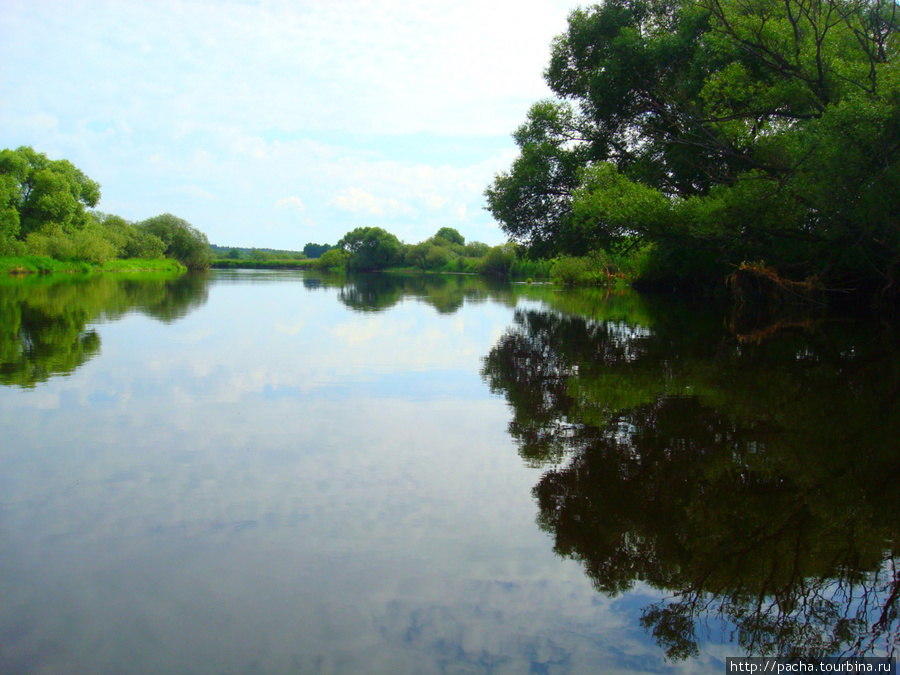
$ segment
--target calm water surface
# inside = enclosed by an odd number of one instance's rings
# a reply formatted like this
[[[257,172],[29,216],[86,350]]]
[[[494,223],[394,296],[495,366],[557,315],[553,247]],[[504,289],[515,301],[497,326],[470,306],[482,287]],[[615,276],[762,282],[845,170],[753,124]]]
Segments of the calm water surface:
[[[900,495],[900,350],[895,329],[808,317],[753,320],[626,294],[558,292],[546,286],[494,285],[469,277],[320,277],[292,272],[215,272],[206,277],[24,281],[0,285],[0,673],[455,673],[724,672],[724,657],[748,654],[896,654],[898,647]]]

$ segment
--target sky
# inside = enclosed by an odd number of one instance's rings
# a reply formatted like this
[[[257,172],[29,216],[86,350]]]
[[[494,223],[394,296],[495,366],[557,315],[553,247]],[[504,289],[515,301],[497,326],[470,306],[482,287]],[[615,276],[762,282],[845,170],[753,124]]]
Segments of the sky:
[[[217,245],[300,250],[308,242],[333,244],[356,226],[381,226],[409,244],[423,241],[445,226],[456,228],[466,239],[501,244],[506,237],[487,211],[483,194],[497,172],[507,169],[518,152],[510,134],[522,123],[531,104],[552,94],[543,80],[553,38],[564,31],[575,0],[327,0],[0,0],[0,148],[29,146],[53,159],[68,159],[102,186],[98,209],[136,222],[168,211],[188,221]]]

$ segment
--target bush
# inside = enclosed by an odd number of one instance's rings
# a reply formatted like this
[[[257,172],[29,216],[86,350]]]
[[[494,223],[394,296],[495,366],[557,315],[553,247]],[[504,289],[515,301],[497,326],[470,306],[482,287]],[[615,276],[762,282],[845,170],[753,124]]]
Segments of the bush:
[[[318,258],[314,262],[315,267],[322,270],[339,269],[345,268],[350,256],[347,252],[339,248],[333,248],[326,251]]]
[[[577,286],[606,285],[632,282],[644,271],[650,249],[646,247],[636,247],[627,253],[615,254],[604,251],[593,251],[584,257],[560,257],[553,262],[550,272],[550,277],[554,282],[567,287]]]
[[[393,266],[402,261],[403,246],[396,236],[379,227],[361,227],[349,232],[339,241],[337,246],[349,252],[350,256],[347,262],[347,268],[363,271],[384,269]]]
[[[550,273],[550,277],[552,281],[566,287],[573,287],[579,285],[587,285],[589,268],[586,258],[571,257],[567,256],[559,258],[554,262]]]
[[[481,272],[493,276],[504,278],[510,276],[511,270],[516,258],[516,249],[515,244],[508,243],[491,248],[483,258],[481,264]]]
[[[159,238],[165,244],[165,255],[179,261],[191,270],[205,270],[209,268],[212,256],[207,237],[184,220],[167,213],[139,222],[136,226]]]

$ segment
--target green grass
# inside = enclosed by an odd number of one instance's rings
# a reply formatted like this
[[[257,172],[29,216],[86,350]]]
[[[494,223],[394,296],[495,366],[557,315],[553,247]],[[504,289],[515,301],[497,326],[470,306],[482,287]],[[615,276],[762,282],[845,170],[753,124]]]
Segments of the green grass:
[[[0,272],[8,274],[61,273],[67,272],[74,273],[82,273],[90,271],[92,267],[89,263],[61,261],[45,256],[33,256],[0,257]]]
[[[184,272],[187,268],[182,264],[176,260],[167,258],[151,259],[131,259],[118,259],[107,261],[98,268],[103,271],[130,272],[158,271],[167,272]]]
[[[88,274],[96,272],[137,272],[150,271],[183,272],[187,269],[177,261],[170,259],[115,259],[102,264],[93,264],[83,261],[61,261],[45,256],[16,256],[14,257],[0,257],[0,274],[12,275],[21,274],[49,274],[53,273]]]

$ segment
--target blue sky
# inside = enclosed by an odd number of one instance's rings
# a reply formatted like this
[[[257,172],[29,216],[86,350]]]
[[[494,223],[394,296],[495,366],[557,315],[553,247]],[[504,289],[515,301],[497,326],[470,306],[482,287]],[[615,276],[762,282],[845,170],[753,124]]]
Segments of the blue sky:
[[[136,221],[168,211],[186,219],[220,245],[301,249],[307,242],[334,243],[346,232],[358,226],[381,226],[408,242],[420,242],[444,226],[455,227],[468,239],[500,244],[505,237],[484,208],[483,192],[497,171],[507,168],[517,152],[510,134],[521,123],[530,104],[551,94],[542,79],[553,37],[565,30],[567,16],[576,3],[565,0],[457,0],[438,2],[415,0],[161,0],[147,1],[49,0],[4,0],[0,5],[0,147],[32,146],[52,158],[67,158],[103,186],[99,209]]]

